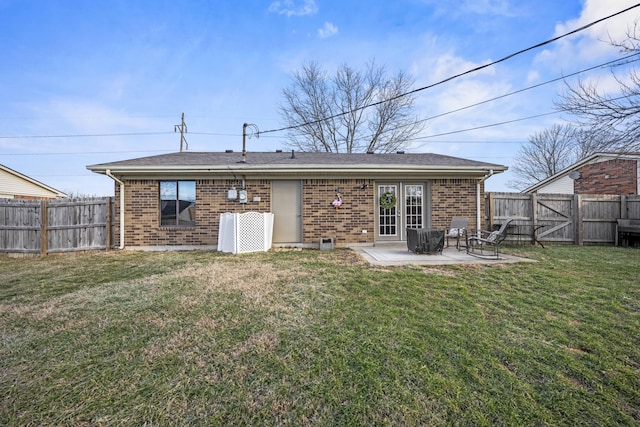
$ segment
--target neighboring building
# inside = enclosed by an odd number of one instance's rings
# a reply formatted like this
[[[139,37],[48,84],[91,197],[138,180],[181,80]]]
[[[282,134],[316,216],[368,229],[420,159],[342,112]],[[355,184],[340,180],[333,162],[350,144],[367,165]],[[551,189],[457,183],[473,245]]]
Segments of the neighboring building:
[[[258,211],[274,213],[273,246],[318,247],[321,239],[332,238],[337,246],[371,245],[377,242],[406,241],[406,228],[446,228],[454,216],[469,216],[471,228],[476,228],[484,208],[484,182],[491,174],[505,172],[505,166],[434,154],[351,154],[279,152],[248,153],[245,161],[241,153],[182,152],[87,166],[90,171],[110,176],[115,181],[116,211],[120,224],[116,233],[120,247],[155,248],[159,247],[216,248],[220,215],[226,212]]]
[[[609,153],[597,153],[587,157],[566,168],[558,173],[522,191],[524,193],[588,194],[613,195],[635,195],[640,194],[640,153]]]
[[[30,199],[45,200],[62,198],[66,198],[67,194],[11,169],[0,164],[0,198],[19,199]]]

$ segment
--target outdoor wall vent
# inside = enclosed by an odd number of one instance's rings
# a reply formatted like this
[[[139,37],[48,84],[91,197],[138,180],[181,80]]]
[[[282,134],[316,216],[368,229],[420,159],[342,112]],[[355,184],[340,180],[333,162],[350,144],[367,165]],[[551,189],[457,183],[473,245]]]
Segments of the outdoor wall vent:
[[[278,153],[282,153],[282,149],[276,149],[276,151],[274,152]]]
[[[405,154],[405,151],[397,151],[397,154]]]
[[[233,150],[229,149],[225,150],[225,153],[233,153]]]

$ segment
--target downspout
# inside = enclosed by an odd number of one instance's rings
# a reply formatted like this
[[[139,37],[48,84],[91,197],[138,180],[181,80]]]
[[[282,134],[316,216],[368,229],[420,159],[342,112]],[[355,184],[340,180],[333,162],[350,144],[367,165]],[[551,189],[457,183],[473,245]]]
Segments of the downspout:
[[[482,229],[481,222],[480,224],[481,218],[481,184],[494,174],[493,169],[490,169],[486,175],[478,180],[476,186],[476,225],[477,229]]]
[[[125,240],[124,242],[125,232],[125,217],[124,213],[125,191],[125,186],[124,182],[119,179],[112,174],[110,169],[107,169],[105,174],[111,178],[120,185],[120,242],[119,249],[124,249],[125,245],[124,246]]]

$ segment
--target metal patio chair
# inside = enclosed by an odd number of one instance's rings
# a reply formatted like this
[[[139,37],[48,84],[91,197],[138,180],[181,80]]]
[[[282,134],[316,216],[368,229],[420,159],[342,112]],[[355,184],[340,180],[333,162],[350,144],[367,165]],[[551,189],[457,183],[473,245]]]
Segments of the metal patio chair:
[[[460,217],[453,217],[450,225],[447,229],[445,233],[446,243],[446,247],[449,247],[449,239],[455,239],[456,243],[456,249],[460,250],[460,246],[461,238],[464,239],[461,241],[465,242],[469,220],[468,218]]]
[[[509,219],[502,224],[498,230],[490,232],[485,230],[472,230],[467,237],[467,253],[477,257],[493,259],[499,259],[499,249],[500,245],[506,238],[508,225],[513,221],[513,219]]]

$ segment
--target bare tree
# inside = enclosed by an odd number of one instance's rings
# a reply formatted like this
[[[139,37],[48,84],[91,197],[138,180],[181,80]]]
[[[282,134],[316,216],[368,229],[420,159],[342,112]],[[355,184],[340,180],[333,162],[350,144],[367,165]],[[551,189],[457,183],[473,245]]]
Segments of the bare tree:
[[[622,42],[608,41],[612,46],[617,47],[626,59],[610,69],[619,86],[619,92],[615,94],[605,93],[599,90],[596,83],[591,81],[580,81],[574,86],[567,84],[567,90],[556,104],[559,109],[575,116],[574,125],[591,134],[596,145],[595,151],[617,151],[621,152],[640,151],[640,75],[635,67],[640,51],[640,30],[637,20],[632,30],[627,31],[627,39]],[[617,70],[624,68],[624,76]]]
[[[612,137],[607,134],[596,134],[586,130],[575,128],[569,124],[560,125],[556,124],[549,128],[530,136],[527,143],[520,148],[516,156],[516,160],[510,169],[516,177],[506,184],[511,188],[521,190],[537,183],[561,171],[576,162],[597,152],[607,151]]]
[[[288,146],[304,151],[343,152],[347,153],[372,151],[381,152],[392,152],[408,145],[408,140],[422,131],[423,125],[413,113],[414,96],[405,94],[410,91],[413,82],[409,76],[399,71],[395,76],[388,78],[384,67],[379,67],[372,60],[362,72],[346,65],[340,66],[332,78],[315,62],[304,63],[300,70],[293,73],[290,86],[283,90],[284,101],[278,110],[288,127]]]
[[[511,171],[515,174],[515,178],[507,184],[509,187],[520,190],[530,186],[555,174],[573,163],[583,155],[578,142],[579,132],[569,125],[556,125],[530,136],[527,143],[521,147],[516,157],[517,159],[511,167]]]

